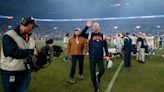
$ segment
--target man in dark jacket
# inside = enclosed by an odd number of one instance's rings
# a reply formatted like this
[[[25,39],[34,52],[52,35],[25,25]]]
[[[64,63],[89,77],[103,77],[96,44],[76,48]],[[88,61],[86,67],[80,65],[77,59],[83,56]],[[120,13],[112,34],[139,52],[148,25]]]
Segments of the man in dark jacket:
[[[98,92],[99,88],[100,79],[104,73],[105,69],[104,68],[104,64],[103,60],[104,56],[104,49],[106,54],[106,55],[105,59],[109,60],[108,53],[108,49],[106,39],[105,41],[102,33],[100,33],[100,28],[98,23],[94,23],[93,26],[93,32],[91,34],[87,34],[86,31],[88,30],[83,30],[81,34],[81,36],[86,37],[84,38],[88,38],[89,42],[89,58],[91,77],[94,88],[94,92]],[[92,25],[92,21],[91,20],[87,22],[87,27],[90,27]],[[98,64],[99,72],[96,73],[96,64]]]
[[[124,44],[123,48],[124,54],[124,59],[125,69],[129,69],[130,66],[131,68],[131,54],[132,50],[131,49],[132,41],[130,37],[129,38],[129,34],[127,31],[124,38]]]
[[[21,22],[21,25],[17,27],[13,30],[10,30],[5,33],[2,40],[1,55],[0,67],[2,76],[2,83],[4,88],[4,92],[27,92],[28,86],[31,79],[31,73],[28,71],[27,71],[25,63],[26,61],[26,57],[30,55],[37,55],[37,51],[35,48],[35,42],[32,36],[31,35],[32,30],[37,26],[34,19],[31,17],[27,17],[29,18],[23,18]]]

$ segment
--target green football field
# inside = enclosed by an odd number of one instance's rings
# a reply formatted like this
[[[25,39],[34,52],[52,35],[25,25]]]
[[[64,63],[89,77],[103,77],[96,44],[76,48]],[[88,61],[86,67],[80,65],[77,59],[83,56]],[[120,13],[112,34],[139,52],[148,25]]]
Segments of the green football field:
[[[164,60],[161,56],[164,51],[164,50],[156,50],[156,55],[154,56],[147,56],[146,58],[146,62],[145,64],[141,64],[137,62],[136,63],[135,57],[132,57],[132,66],[130,70],[126,70],[122,67],[116,79],[112,88],[111,92],[164,92]],[[41,70],[38,72],[32,74],[32,80],[29,87],[29,92],[94,92],[92,91],[93,89],[92,84],[90,76],[89,65],[88,56],[85,57],[84,66],[84,80],[79,80],[78,77],[78,65],[77,63],[76,76],[75,78],[76,82],[75,84],[71,84],[67,83],[68,78],[69,80],[69,75],[71,66],[71,62],[67,62],[67,63],[63,60],[65,55],[63,52],[61,56],[57,58],[55,57],[53,61],[49,67]],[[121,58],[117,58],[119,59],[114,59],[112,60],[114,65],[111,69],[106,69],[105,73],[102,78],[100,89],[100,92],[105,92],[106,89],[120,64],[122,60]],[[44,43],[40,41],[37,41],[37,47],[40,47],[44,45]],[[0,92],[3,92],[2,84],[0,80]],[[61,42],[55,42],[55,44],[59,45],[63,45],[62,44]]]

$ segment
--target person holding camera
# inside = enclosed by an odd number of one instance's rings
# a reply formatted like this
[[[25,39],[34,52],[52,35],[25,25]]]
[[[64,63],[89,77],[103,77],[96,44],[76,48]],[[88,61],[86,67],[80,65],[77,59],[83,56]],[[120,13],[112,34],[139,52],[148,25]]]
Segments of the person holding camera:
[[[33,28],[38,27],[33,17],[28,17],[26,18],[22,18],[21,23],[21,24],[14,29],[12,30],[7,31],[4,35],[2,39],[1,53],[1,57],[0,66],[2,78],[2,83],[4,88],[4,92],[27,92],[28,88],[31,78],[31,72],[29,72],[26,66],[25,61],[26,63],[26,58],[31,55],[32,56],[37,55],[37,50],[35,47],[35,42],[32,36],[31,36]]]

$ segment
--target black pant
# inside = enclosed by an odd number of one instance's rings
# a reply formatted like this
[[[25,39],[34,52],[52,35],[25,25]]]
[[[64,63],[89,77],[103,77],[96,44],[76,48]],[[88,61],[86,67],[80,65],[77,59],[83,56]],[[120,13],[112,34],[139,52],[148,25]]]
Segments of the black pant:
[[[125,68],[130,67],[131,67],[131,52],[125,51],[124,54],[124,60]]]
[[[72,55],[72,65],[70,74],[70,78],[74,78],[76,65],[76,62],[79,61],[79,75],[83,75],[83,67],[84,55]]]
[[[105,71],[104,67],[104,63],[103,60],[91,59],[90,57],[90,68],[91,78],[94,88],[97,89],[98,87],[96,80],[96,64],[98,64],[99,71],[98,78],[100,79],[104,73]]]
[[[132,46],[132,50],[133,54],[136,54],[137,49],[136,51],[136,45],[133,44]]]

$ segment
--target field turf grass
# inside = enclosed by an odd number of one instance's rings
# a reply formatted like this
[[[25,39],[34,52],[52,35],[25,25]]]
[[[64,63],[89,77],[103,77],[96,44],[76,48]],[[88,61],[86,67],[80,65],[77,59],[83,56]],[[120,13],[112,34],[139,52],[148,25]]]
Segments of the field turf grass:
[[[130,70],[125,70],[122,66],[122,68],[115,82],[111,91],[112,92],[164,92],[164,58],[161,57],[163,50],[156,50],[156,55],[151,57],[150,56],[146,57],[146,62],[145,64],[141,64],[136,61],[134,57],[132,57],[132,66]],[[48,68],[43,69],[38,72],[34,73],[32,73],[32,80],[29,87],[29,92],[93,92],[92,82],[91,81],[90,75],[89,66],[88,56],[85,56],[84,65],[84,80],[79,80],[78,77],[78,63],[77,63],[75,80],[76,82],[75,84],[71,84],[67,83],[68,78],[69,80],[69,75],[71,66],[71,62],[70,61],[66,63],[63,59],[64,59],[65,53],[61,53],[63,54],[61,56],[57,58],[55,57],[53,61],[49,66]],[[104,69],[106,70],[104,75],[103,75],[101,83],[100,92],[104,92],[106,89],[111,79],[122,60],[122,59],[118,58],[120,59],[114,59],[112,60],[114,65],[111,69]],[[43,43],[45,42],[40,41],[36,41],[37,45],[37,47],[41,47],[46,44]],[[1,81],[0,82],[0,92],[3,92]],[[61,42],[55,42],[55,44],[59,45],[63,45],[62,44]]]

